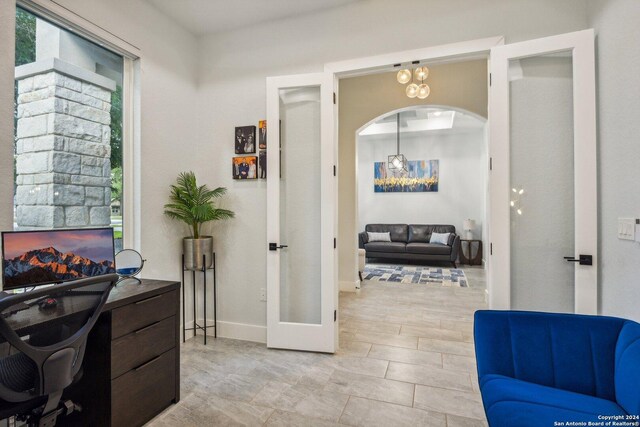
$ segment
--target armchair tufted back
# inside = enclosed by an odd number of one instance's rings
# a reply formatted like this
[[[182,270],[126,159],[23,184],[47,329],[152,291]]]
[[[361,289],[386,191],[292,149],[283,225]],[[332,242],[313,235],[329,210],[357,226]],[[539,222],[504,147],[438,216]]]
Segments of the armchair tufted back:
[[[529,312],[480,310],[475,313],[475,339],[479,378],[489,374],[498,374],[525,381],[615,401],[622,391],[631,397],[622,401],[626,410],[638,408],[639,400],[637,390],[640,374],[637,361],[640,353],[640,330],[623,329],[626,320],[612,317]],[[627,356],[629,360],[635,359],[635,366],[626,366]],[[626,341],[630,345],[626,351],[621,350]],[[637,344],[631,344],[635,335]],[[628,391],[635,386],[635,392]],[[620,348],[617,355],[615,348]]]

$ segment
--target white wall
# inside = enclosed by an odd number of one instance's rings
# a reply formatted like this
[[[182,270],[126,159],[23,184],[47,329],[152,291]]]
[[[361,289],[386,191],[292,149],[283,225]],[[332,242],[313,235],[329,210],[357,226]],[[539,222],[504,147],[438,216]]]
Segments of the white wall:
[[[424,132],[419,136],[401,137],[401,152],[410,160],[439,160],[439,192],[409,193],[374,193],[374,162],[386,161],[388,155],[396,152],[396,138],[395,133],[384,138],[358,137],[358,197],[359,231],[364,231],[365,224],[378,223],[432,224],[450,224],[455,226],[458,234],[464,236],[463,221],[468,218],[476,219],[475,238],[481,238],[483,227],[486,174],[487,169],[485,132],[482,127],[472,131],[434,131]]]
[[[597,36],[597,54],[599,174],[600,286],[600,311],[604,314],[630,318],[640,321],[640,244],[617,239],[617,217],[640,218],[640,119],[640,76],[637,72],[640,68],[640,3],[636,0],[588,0],[589,24],[595,28]]]
[[[307,16],[276,21],[202,38],[200,51],[198,103],[197,111],[199,124],[197,170],[202,171],[200,176],[210,184],[229,187],[228,206],[237,212],[236,218],[214,227],[215,247],[218,254],[219,320],[262,326],[266,324],[266,304],[260,301],[260,288],[266,288],[266,186],[264,181],[234,182],[231,178],[231,159],[233,155],[233,134],[235,126],[255,125],[266,116],[265,78],[269,76],[321,71],[327,62],[493,36],[502,35],[510,42],[563,33],[587,28],[584,0],[487,0],[480,2],[473,0],[405,0],[399,8],[397,2],[382,0],[366,0]],[[161,194],[150,194],[154,198]]]

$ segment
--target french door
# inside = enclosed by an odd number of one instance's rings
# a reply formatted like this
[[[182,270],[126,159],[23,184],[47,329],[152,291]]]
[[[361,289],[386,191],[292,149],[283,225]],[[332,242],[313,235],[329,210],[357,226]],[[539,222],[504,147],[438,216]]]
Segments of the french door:
[[[491,184],[490,209],[491,259],[489,286],[490,307],[497,309],[512,309],[597,314],[597,180],[594,30],[577,32],[495,47],[491,51],[490,128]]]
[[[267,347],[333,353],[335,349],[336,276],[334,240],[335,236],[336,188],[334,173],[335,157],[333,122],[333,79],[329,73],[308,74],[267,78],[267,251]]]

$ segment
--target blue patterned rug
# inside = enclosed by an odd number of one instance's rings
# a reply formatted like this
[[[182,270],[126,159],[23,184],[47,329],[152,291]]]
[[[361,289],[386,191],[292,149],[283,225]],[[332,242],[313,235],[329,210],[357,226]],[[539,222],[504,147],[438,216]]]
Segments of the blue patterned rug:
[[[444,287],[468,287],[468,282],[463,270],[459,269],[421,266],[389,265],[375,264],[367,264],[362,275],[364,280],[383,282],[399,283],[428,284],[439,284]]]

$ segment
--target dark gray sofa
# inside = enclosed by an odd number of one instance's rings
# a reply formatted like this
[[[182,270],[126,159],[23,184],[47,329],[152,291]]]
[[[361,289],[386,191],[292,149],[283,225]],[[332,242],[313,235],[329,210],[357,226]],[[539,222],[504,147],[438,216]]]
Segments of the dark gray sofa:
[[[364,232],[359,233],[359,247],[366,250],[366,258],[380,258],[413,261],[438,261],[452,263],[455,268],[460,248],[460,238],[456,233],[455,227],[451,225],[383,224],[367,224]],[[391,242],[368,242],[367,232],[390,232]],[[451,233],[447,245],[429,243],[432,232],[441,233]]]

